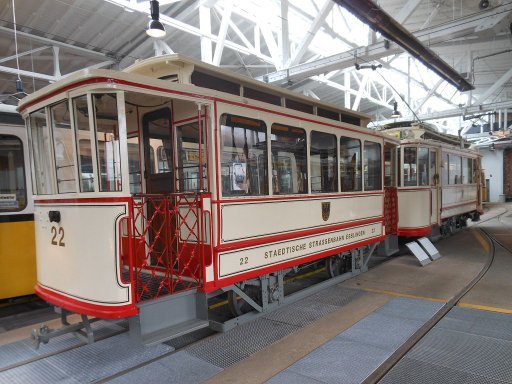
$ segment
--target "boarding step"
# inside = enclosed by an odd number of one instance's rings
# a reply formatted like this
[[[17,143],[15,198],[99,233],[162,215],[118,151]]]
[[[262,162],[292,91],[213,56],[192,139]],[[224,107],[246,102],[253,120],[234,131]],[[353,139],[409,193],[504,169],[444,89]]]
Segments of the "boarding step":
[[[379,243],[377,250],[377,255],[380,256],[387,257],[392,255],[398,252],[399,250],[398,236],[394,235],[388,235],[390,236],[386,236],[385,240]]]
[[[195,290],[190,290],[143,303],[138,304],[139,310],[139,314],[130,318],[129,322],[130,334],[131,338],[146,345],[152,345],[181,336],[209,326],[207,300],[206,295]]]
[[[439,252],[429,239],[424,237],[414,241],[406,244],[407,247],[413,254],[418,260],[422,266],[424,266],[437,259],[441,257],[441,255]]]

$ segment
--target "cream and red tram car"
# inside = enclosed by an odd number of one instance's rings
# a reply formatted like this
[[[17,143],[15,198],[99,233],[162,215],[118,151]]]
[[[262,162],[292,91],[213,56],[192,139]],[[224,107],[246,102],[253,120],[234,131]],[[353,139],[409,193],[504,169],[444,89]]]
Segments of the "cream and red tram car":
[[[398,165],[402,172],[398,174],[398,204],[399,208],[398,235],[402,237],[417,237],[430,236],[434,238],[451,233],[458,228],[466,226],[467,219],[478,220],[482,211],[480,172],[481,166],[481,154],[468,148],[469,144],[458,137],[438,132],[434,127],[426,123],[405,124],[401,122],[384,127],[384,132],[401,139],[398,155]]]
[[[206,320],[206,295],[257,281],[302,264],[356,250],[362,250],[383,240],[386,234],[396,232],[396,213],[383,210],[396,210],[395,157],[398,139],[362,127],[369,121],[366,116],[285,91],[176,55],[144,60],[121,72],[104,70],[82,71],[55,83],[23,99],[18,108],[26,120],[31,142],[34,174],[38,293],[47,302],[74,312],[105,318],[131,317],[143,335],[159,333],[165,327],[180,327]],[[269,287],[267,301],[275,300]]]

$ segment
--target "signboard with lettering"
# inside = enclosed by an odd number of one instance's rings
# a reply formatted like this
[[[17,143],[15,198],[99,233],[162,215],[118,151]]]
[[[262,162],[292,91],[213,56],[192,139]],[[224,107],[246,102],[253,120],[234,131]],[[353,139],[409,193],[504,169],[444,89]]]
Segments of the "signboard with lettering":
[[[377,237],[382,236],[382,223],[379,222],[363,226],[353,227],[347,229],[311,236],[251,248],[238,251],[225,252],[219,254],[219,278],[226,277],[242,273],[250,270],[262,268],[270,265],[298,258],[302,258],[332,249],[338,248]]]

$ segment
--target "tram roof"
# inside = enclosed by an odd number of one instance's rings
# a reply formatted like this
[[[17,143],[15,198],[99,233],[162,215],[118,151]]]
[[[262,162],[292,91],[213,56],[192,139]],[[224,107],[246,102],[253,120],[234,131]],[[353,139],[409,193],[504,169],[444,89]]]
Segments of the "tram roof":
[[[192,85],[192,75],[195,70],[222,81],[228,81],[239,87],[239,92],[235,96],[249,97],[243,95],[244,89],[247,88],[288,101],[301,103],[316,110],[320,109],[330,112],[340,113],[341,121],[350,122],[342,118],[346,117],[359,120],[361,124],[355,124],[365,128],[371,119],[368,115],[327,103],[261,82],[202,62],[179,54],[173,54],[142,60],[121,71],[92,69],[81,70],[33,93],[20,101],[18,109],[21,112],[41,98],[78,82],[96,77],[112,77],[127,80],[138,81],[132,77],[150,77],[155,80],[167,83],[170,81],[175,83]],[[284,106],[282,102],[277,106]]]

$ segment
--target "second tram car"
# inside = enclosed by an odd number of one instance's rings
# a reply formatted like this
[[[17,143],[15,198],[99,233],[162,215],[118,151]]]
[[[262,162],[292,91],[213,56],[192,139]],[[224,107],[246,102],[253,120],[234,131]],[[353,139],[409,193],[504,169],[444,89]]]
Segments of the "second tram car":
[[[23,120],[13,107],[11,111],[0,111],[0,301],[33,294],[36,281],[36,266],[33,207],[27,135]]]
[[[344,273],[348,259],[353,274],[365,270],[368,256],[387,235],[396,233],[395,153],[399,140],[365,128],[367,116],[278,89],[175,54],[143,61],[121,72],[100,70],[83,71],[55,83],[23,99],[18,108],[26,120],[32,146],[34,177],[38,284],[35,290],[43,299],[66,310],[102,318],[131,318],[130,326],[146,342],[207,325],[207,297],[226,291],[236,314],[243,312],[241,302],[261,311],[283,301],[283,275],[305,263],[326,259],[331,276]]]
[[[482,212],[482,196],[480,176],[481,172],[481,154],[468,148],[469,144],[454,136],[440,133],[426,123],[410,123],[398,122],[385,127],[382,131],[401,139],[398,155],[398,166],[401,171],[398,175],[398,204],[399,208],[398,235],[402,237],[415,237],[447,235],[452,233],[458,228],[465,226],[467,219],[478,220]]]

